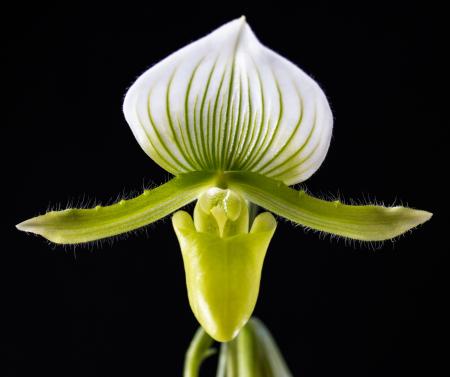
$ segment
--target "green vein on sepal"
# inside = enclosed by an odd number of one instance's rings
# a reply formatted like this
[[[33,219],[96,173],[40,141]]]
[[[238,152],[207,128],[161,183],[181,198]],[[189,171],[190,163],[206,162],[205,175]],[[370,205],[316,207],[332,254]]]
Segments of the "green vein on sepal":
[[[276,180],[255,173],[245,172],[230,172],[225,174],[228,188],[241,193],[246,199],[262,207],[294,222],[316,230],[354,239],[366,241],[380,241],[393,238],[429,220],[433,216],[430,212],[398,206],[390,207],[371,205],[347,205],[337,201],[332,202],[319,199],[309,195],[303,191],[297,191]]]
[[[182,131],[182,128],[178,122],[178,132],[175,130],[171,107],[170,96],[173,80],[176,73],[176,68],[172,73],[168,82],[167,87],[165,93],[165,110],[168,124],[170,128],[173,138],[175,144],[177,149],[190,167],[195,171],[196,167],[192,160],[192,156],[190,156],[187,150],[185,137]],[[180,147],[182,142],[183,147],[184,148]]]
[[[189,108],[189,102],[192,85],[196,74],[204,58],[201,58],[194,68],[192,72],[186,89],[184,105],[184,120],[185,122],[184,127],[187,135],[187,139],[189,144],[190,149],[189,154],[191,154],[194,161],[195,161],[197,169],[201,167],[201,159],[197,151],[199,151],[198,145],[198,141],[195,128],[195,120],[193,127],[190,126],[189,117],[191,113],[195,116],[195,104],[192,112],[191,112]],[[194,133],[196,146],[194,146],[191,133]]]
[[[149,118],[149,122],[153,131],[156,135],[156,139],[161,146],[161,150],[155,147],[150,134],[146,131],[145,131],[148,137],[148,139],[153,149],[162,161],[166,164],[165,169],[170,171],[185,170],[189,170],[189,168],[177,159],[174,155],[170,150],[164,141],[162,136],[157,126],[152,114],[151,101],[151,91],[149,91],[147,98],[147,113]],[[167,160],[168,155],[171,159],[172,163]],[[171,168],[172,170],[167,169],[167,166]],[[177,166],[177,169],[174,169],[173,166]]]
[[[195,127],[199,126],[199,128],[196,132],[200,135],[202,150],[203,165],[207,167],[209,163],[210,164],[208,152],[208,148],[206,140],[210,141],[209,140],[209,125],[208,120],[209,122],[208,116],[205,123],[204,118],[204,114],[205,106],[212,78],[215,71],[217,62],[217,58],[216,58],[212,67],[209,73],[205,87],[203,93],[201,102],[200,109],[199,123],[195,122]],[[207,136],[205,141],[205,132],[202,131],[206,130]],[[210,105],[210,102],[208,102],[208,109]],[[205,124],[207,125],[205,129]]]
[[[284,111],[283,104],[283,98],[281,89],[279,84],[274,74],[273,74],[275,85],[277,89],[278,97],[278,101],[279,109],[278,118],[273,129],[270,135],[269,140],[266,144],[266,139],[269,134],[267,133],[260,147],[265,146],[256,153],[251,163],[247,168],[248,170],[252,170],[258,165],[265,155],[269,155],[268,150],[272,147],[274,142],[277,138],[277,136],[280,130],[280,126]]]
[[[152,190],[146,190],[141,195],[129,200],[124,200],[109,206],[100,206],[90,209],[68,209],[60,211],[52,211],[25,221],[16,226],[20,230],[38,234],[55,243],[62,244],[74,244],[87,242],[113,236],[140,228],[164,217],[196,199],[198,195],[213,184],[214,174],[206,172],[193,172],[179,175],[168,182]]]

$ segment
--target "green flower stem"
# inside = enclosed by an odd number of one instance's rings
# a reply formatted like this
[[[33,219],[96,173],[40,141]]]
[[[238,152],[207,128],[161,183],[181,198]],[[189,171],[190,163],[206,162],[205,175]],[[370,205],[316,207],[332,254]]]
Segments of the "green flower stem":
[[[238,352],[236,344],[236,340],[234,340],[227,343],[223,343],[227,345],[224,347],[226,354],[226,361],[227,359],[226,365],[225,376],[228,377],[239,377],[238,371],[238,367],[237,356]]]
[[[236,347],[236,352],[238,375],[240,377],[260,377],[261,375],[258,361],[257,356],[257,350],[255,346],[255,340],[252,333],[251,325],[244,327],[235,341]]]
[[[214,344],[214,340],[200,327],[197,331],[188,349],[186,354],[184,368],[183,377],[196,377],[199,375],[199,371],[202,361],[216,352],[215,349],[209,348]]]
[[[249,326],[253,333],[254,338],[258,340],[258,351],[259,356],[258,359],[263,370],[261,376],[286,377],[293,377],[275,341],[266,326],[258,319],[253,317],[249,322]]]
[[[255,318],[251,318],[248,323],[234,340],[226,343],[221,343],[217,372],[216,377],[293,377],[287,366],[273,338],[268,330],[261,321]],[[216,352],[211,347],[214,341],[201,327],[195,335],[187,352],[185,360],[184,372],[183,377],[199,377],[201,363],[209,356]]]
[[[228,343],[222,343],[220,349],[218,364],[218,368],[217,370],[216,377],[228,377],[226,374],[227,369],[228,355]]]

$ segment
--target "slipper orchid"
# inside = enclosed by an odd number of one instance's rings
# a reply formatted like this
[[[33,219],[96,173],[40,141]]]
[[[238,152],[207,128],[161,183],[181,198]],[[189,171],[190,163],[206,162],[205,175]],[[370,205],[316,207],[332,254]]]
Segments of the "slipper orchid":
[[[198,198],[193,217],[182,211],[174,215],[173,224],[181,246],[191,307],[198,320],[210,335],[220,341],[230,341],[251,316],[258,294],[261,269],[267,248],[276,226],[274,217],[266,212],[249,222],[249,205],[256,205],[296,223],[319,231],[363,241],[375,241],[393,238],[430,219],[430,212],[402,207],[367,205],[358,206],[322,200],[288,187],[306,180],[319,168],[327,153],[331,138],[333,118],[327,99],[318,84],[295,65],[261,44],[244,19],[240,18],[224,25],[205,37],[184,47],[143,73],[127,91],[123,108],[126,120],[142,149],[160,166],[175,176],[171,181],[130,200],[123,200],[111,206],[100,206],[90,209],[70,209],[49,212],[18,224],[17,229],[38,234],[55,243],[66,244],[83,243],[116,235],[142,227],[166,216]]]

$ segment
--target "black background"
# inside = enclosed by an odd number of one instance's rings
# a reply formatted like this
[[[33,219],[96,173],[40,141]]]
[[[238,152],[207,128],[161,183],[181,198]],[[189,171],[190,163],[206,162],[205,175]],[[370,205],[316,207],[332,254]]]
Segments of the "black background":
[[[438,93],[442,78],[437,52],[445,46],[437,44],[439,10],[432,7],[364,7],[297,4],[297,8],[279,3],[257,9],[230,8],[224,3],[212,3],[206,8],[161,10],[153,3],[124,2],[120,7],[109,4],[101,8],[69,6],[26,7],[5,12],[4,51],[8,65],[4,73],[8,98],[2,145],[6,213],[2,217],[2,305],[1,340],[7,362],[0,364],[1,376],[180,376],[184,352],[197,326],[187,302],[181,256],[168,219],[115,242],[75,249],[51,245],[39,238],[15,231],[14,224],[54,207],[96,200],[103,202],[141,190],[143,185],[163,183],[169,176],[141,151],[122,115],[121,106],[126,89],[141,72],[174,51],[243,13],[260,40],[304,69],[320,83],[329,98],[336,122],[330,151],[321,169],[304,184],[316,195],[366,201],[400,202],[436,213],[431,221],[413,232],[378,249],[310,233],[281,220],[265,261],[259,300],[255,312],[272,330],[295,376],[448,376],[447,323],[448,245],[444,242],[446,197],[439,194],[448,169],[445,159],[444,117]],[[214,359],[205,368],[214,370]]]

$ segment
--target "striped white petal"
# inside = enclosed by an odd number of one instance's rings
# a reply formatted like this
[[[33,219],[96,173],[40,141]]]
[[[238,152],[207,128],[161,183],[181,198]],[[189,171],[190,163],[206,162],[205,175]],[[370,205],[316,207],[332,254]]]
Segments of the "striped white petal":
[[[326,98],[319,85],[295,65],[261,44],[243,18],[239,18],[224,25],[205,37],[177,51],[142,74],[127,92],[124,103],[124,114],[136,138],[143,149],[156,163],[175,175],[192,171],[250,171],[291,184],[304,181],[316,171],[324,159],[329,146],[332,129],[332,114]]]

